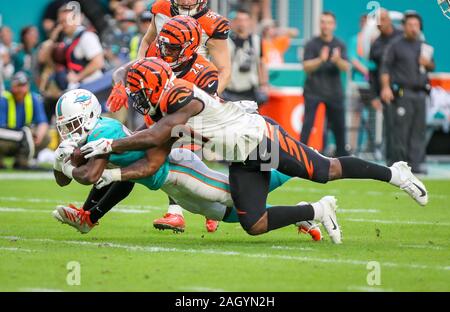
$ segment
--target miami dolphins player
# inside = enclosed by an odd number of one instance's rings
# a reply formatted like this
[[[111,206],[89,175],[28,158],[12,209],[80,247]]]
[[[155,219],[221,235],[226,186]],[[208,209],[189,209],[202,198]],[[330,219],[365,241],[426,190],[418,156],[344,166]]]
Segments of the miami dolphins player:
[[[96,184],[97,188],[104,190],[104,195],[108,192],[114,192],[114,181],[129,181],[141,184],[151,190],[161,190],[173,198],[183,208],[193,213],[200,214],[210,219],[227,222],[239,222],[237,212],[232,203],[227,175],[210,169],[193,153],[186,149],[172,149],[172,142],[160,147],[153,148],[146,151],[131,151],[120,154],[113,154],[108,157],[93,157],[85,164],[75,168],[71,161],[70,156],[76,147],[101,138],[114,139],[124,138],[131,134],[129,130],[117,120],[100,116],[101,110],[97,98],[87,90],[78,89],[67,92],[58,100],[56,108],[57,128],[63,141],[56,151],[57,160],[54,167],[56,181],[61,186],[68,185],[72,179],[84,185]],[[98,218],[93,220],[92,215],[98,207],[86,209],[60,205],[53,212],[53,216],[63,223],[73,226],[82,233],[87,233],[96,225]],[[320,240],[322,236],[319,227],[315,224],[308,222],[303,222],[297,225],[312,236],[314,240]],[[273,170],[271,177],[270,190],[273,190],[285,183],[290,177]],[[107,169],[111,165],[117,168]],[[102,211],[102,216],[108,211]]]

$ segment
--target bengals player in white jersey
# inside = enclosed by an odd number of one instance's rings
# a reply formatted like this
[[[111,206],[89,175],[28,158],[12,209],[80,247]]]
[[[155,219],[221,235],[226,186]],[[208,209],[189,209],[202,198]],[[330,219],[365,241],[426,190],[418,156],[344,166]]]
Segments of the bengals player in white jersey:
[[[341,179],[370,179],[389,183],[403,190],[422,206],[428,203],[428,193],[423,183],[414,176],[405,162],[398,162],[390,167],[383,166],[350,156],[328,158],[289,136],[278,124],[257,114],[249,114],[231,102],[223,102],[209,95],[191,83],[175,77],[169,65],[158,58],[148,58],[136,62],[128,72],[127,81],[132,101],[150,115],[161,114],[162,118],[152,127],[122,139],[102,139],[88,143],[80,149],[87,158],[99,155],[146,149],[166,144],[181,132],[186,135],[195,134],[212,149],[230,163],[229,170],[230,193],[236,208],[241,226],[249,235],[258,235],[299,222],[313,220],[322,223],[333,243],[341,244],[341,233],[336,216],[336,199],[332,196],[326,196],[317,202],[309,204],[301,202],[295,205],[277,205],[265,210],[272,168],[292,177],[298,177],[320,183]]]

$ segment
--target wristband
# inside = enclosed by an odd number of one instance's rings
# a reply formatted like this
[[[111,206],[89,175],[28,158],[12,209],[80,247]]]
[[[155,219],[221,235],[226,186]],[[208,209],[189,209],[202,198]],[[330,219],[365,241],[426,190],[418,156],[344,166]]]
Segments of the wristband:
[[[122,179],[121,173],[121,169],[120,168],[116,168],[114,169],[110,169],[111,176],[113,181],[121,181]]]
[[[74,166],[70,164],[70,159],[68,162],[64,163],[64,165],[62,167],[62,171],[68,178],[73,179],[73,171],[75,168]]]
[[[57,160],[56,158],[53,164],[53,168],[55,171],[62,172],[62,162]]]

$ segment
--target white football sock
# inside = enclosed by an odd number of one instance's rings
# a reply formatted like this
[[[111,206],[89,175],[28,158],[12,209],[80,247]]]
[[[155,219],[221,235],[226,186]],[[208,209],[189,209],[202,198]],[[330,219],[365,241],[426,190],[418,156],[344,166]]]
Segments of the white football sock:
[[[169,205],[168,209],[168,213],[175,214],[177,214],[183,216],[182,207],[176,204],[171,204],[173,205]]]
[[[400,173],[398,168],[392,166],[388,168],[391,170],[391,180],[388,182],[396,186],[400,186],[401,182],[401,178]]]
[[[316,203],[311,203],[312,208],[313,206],[314,212],[314,220],[317,221],[322,221],[324,213],[324,209],[321,203],[319,202],[314,202]]]

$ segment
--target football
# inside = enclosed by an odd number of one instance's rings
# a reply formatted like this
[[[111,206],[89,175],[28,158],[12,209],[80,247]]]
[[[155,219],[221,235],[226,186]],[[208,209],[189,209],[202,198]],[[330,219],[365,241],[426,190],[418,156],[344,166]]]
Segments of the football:
[[[75,148],[73,152],[70,157],[72,165],[76,167],[82,166],[83,165],[87,163],[88,159],[85,158],[82,153],[80,149],[81,148]]]

